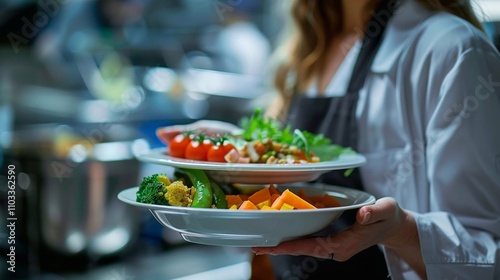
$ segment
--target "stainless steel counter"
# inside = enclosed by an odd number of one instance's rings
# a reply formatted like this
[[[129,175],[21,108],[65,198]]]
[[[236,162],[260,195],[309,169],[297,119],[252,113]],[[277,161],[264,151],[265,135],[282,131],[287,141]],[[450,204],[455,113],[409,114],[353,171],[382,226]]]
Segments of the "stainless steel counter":
[[[0,268],[4,268],[0,274],[1,279],[51,280],[130,280],[135,279],[148,280],[175,279],[180,280],[209,279],[215,279],[219,280],[226,279],[236,280],[241,279],[249,279],[250,273],[250,265],[249,261],[250,253],[250,248],[218,247],[185,243],[154,253],[148,253],[140,248],[136,248],[120,260],[116,260],[106,264],[96,264],[82,271],[61,273],[57,272],[43,272],[39,274],[29,275],[24,271],[13,273],[7,271],[2,261]]]
[[[250,268],[249,259],[250,253],[249,249],[224,247],[214,247],[210,246],[185,244],[181,246],[156,255],[146,256],[134,256],[131,254],[125,261],[99,267],[95,268],[83,273],[60,275],[64,279],[85,280],[90,279],[94,280],[107,279],[199,279],[230,279],[234,280],[241,279],[249,279]]]

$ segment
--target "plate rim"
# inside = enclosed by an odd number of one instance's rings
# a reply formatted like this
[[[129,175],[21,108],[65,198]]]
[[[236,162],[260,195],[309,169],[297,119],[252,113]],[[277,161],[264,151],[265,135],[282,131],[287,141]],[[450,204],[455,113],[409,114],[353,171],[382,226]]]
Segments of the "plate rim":
[[[180,168],[200,169],[207,171],[214,171],[263,172],[288,172],[292,171],[309,172],[313,172],[328,171],[355,168],[363,165],[367,162],[366,157],[359,153],[342,155],[338,159],[331,161],[325,161],[316,163],[294,164],[275,164],[253,163],[243,164],[245,163],[230,163],[208,162],[177,158],[172,157],[168,155],[168,151],[166,147],[154,148],[135,156],[139,161],[146,162]]]

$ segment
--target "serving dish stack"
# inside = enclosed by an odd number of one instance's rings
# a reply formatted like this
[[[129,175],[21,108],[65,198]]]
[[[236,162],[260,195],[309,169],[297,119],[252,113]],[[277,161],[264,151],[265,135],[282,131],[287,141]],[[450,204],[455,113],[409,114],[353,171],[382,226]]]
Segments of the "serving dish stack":
[[[316,183],[310,183],[329,171],[355,168],[363,165],[367,161],[361,154],[352,154],[342,155],[333,160],[313,163],[296,164],[224,163],[191,160],[178,158],[170,156],[167,149],[162,148],[150,150],[137,157],[139,161],[178,168],[203,170],[210,177],[221,184],[237,184],[241,186],[265,187],[273,183],[281,191],[288,189],[295,193],[302,190],[309,196],[328,194],[340,202],[340,206],[334,207],[285,211],[249,210],[244,211],[225,209],[182,207],[159,205],[136,202],[136,193],[140,187],[132,187],[119,193],[118,198],[124,202],[135,206],[149,209],[154,217],[163,225],[180,233],[184,240],[189,242],[207,245],[244,247],[275,246],[282,242],[314,234],[323,230],[336,221],[344,211],[357,208],[375,203],[375,197],[365,192],[348,188]]]

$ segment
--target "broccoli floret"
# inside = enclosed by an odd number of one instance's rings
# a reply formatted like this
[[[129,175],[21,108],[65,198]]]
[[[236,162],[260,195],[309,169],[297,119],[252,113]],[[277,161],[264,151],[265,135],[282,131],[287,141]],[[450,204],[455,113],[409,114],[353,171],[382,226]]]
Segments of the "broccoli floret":
[[[152,204],[179,206],[190,206],[194,195],[194,189],[185,185],[182,181],[177,181],[171,182],[168,177],[162,174],[155,174],[143,179],[136,194],[137,198],[136,197],[137,202]]]
[[[139,202],[152,204],[169,205],[164,196],[167,190],[167,186],[170,184],[170,180],[165,175],[161,174],[155,174],[148,177],[146,177],[141,181],[139,189],[136,194],[137,196],[136,200]]]

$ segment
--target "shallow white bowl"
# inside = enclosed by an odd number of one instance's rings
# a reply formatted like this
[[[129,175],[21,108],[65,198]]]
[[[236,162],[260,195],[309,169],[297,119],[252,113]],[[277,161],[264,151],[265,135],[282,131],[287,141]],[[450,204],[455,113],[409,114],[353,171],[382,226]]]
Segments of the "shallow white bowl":
[[[290,189],[293,193],[302,188],[309,195],[321,195],[325,193],[336,198],[343,205],[338,207],[309,210],[275,211],[212,209],[155,205],[136,202],[136,194],[138,187],[127,189],[119,193],[118,198],[124,202],[133,205],[149,209],[155,218],[163,225],[179,232],[184,239],[189,242],[208,245],[245,247],[264,246],[275,246],[282,242],[313,234],[321,231],[337,220],[344,211],[357,208],[375,203],[375,197],[365,192],[347,188],[322,184],[310,184],[303,183],[292,186],[278,186],[279,190]]]

